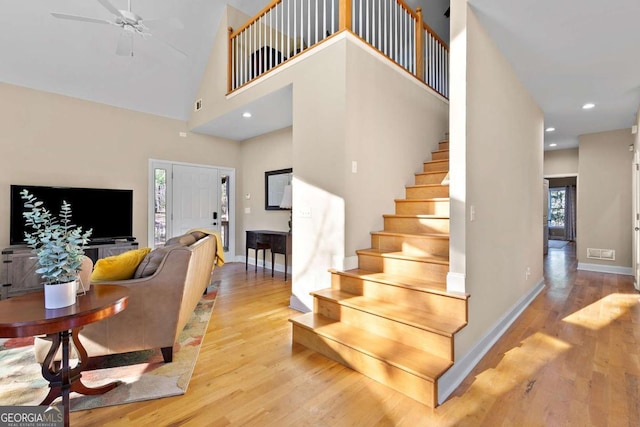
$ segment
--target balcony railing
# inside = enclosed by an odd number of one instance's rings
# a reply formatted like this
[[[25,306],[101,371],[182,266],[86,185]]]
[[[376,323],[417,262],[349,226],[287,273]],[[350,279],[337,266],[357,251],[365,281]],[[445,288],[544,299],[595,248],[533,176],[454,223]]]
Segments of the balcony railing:
[[[422,81],[444,97],[448,99],[448,47],[424,21],[420,7],[414,12],[401,0],[274,0],[238,30],[229,29],[228,92],[232,92],[326,39],[342,31],[350,31],[398,65]]]

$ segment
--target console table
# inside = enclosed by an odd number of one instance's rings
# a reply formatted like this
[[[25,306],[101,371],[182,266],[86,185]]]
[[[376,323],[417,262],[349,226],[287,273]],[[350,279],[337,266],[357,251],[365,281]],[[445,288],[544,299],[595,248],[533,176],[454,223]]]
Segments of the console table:
[[[249,249],[253,249],[256,254],[256,266],[258,261],[258,250],[270,249],[271,253],[271,268],[272,278],[274,275],[274,254],[280,254],[284,255],[284,280],[287,280],[288,257],[292,252],[291,234],[288,232],[264,230],[246,230],[246,237],[245,260],[245,269],[248,270],[248,253]]]
[[[39,268],[37,259],[28,246],[24,245],[14,245],[6,248],[1,251],[2,259],[2,269],[0,277],[0,300],[19,295],[32,292],[43,289],[43,280],[40,275],[34,272]],[[138,243],[135,241],[113,241],[113,242],[101,244],[90,244],[83,248],[86,256],[92,259],[94,265],[97,260],[103,258],[138,248]]]
[[[44,292],[35,292],[0,301],[0,337],[26,337],[45,334],[51,339],[52,345],[42,365],[42,375],[49,383],[50,391],[40,405],[48,405],[58,397],[62,396],[64,411],[64,425],[69,426],[69,393],[73,391],[87,395],[102,394],[116,387],[119,383],[115,382],[94,388],[85,386],[80,379],[88,358],[86,351],[78,338],[78,332],[85,325],[113,316],[127,307],[129,291],[125,286],[113,285],[93,285],[85,295],[78,296],[74,305],[57,309],[44,309]],[[70,339],[72,340],[79,356],[79,363],[71,369],[69,362]],[[55,355],[62,346],[62,366],[58,369],[55,362]]]

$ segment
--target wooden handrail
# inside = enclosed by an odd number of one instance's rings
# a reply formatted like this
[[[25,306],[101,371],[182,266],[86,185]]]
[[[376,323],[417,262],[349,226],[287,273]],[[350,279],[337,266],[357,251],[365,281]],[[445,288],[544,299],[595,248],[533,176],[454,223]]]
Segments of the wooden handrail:
[[[447,43],[446,43],[432,30],[430,26],[423,21],[423,29],[425,30],[441,44],[447,52],[449,51],[449,47]]]
[[[271,0],[271,2],[255,15],[248,21],[237,30],[230,35],[231,39],[232,38],[243,32],[247,28],[256,22],[263,16],[283,1],[281,0]]]
[[[232,74],[233,52],[233,36],[232,38],[233,29],[229,25],[228,30],[229,37],[228,38],[228,55],[227,74],[228,78],[227,79],[227,92],[229,93],[233,89],[232,82]]]

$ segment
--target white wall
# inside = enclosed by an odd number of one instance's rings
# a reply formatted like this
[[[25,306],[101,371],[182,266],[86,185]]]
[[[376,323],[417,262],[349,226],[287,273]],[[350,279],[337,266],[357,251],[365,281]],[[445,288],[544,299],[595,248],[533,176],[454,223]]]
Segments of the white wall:
[[[147,245],[147,210],[148,158],[238,168],[240,152],[237,142],[190,133],[185,122],[137,112],[6,84],[0,83],[0,116],[3,120],[0,135],[0,225],[0,247],[9,245],[9,184],[48,185],[134,189],[134,217],[133,232],[142,247]],[[187,132],[187,138],[180,137],[179,132]]]
[[[545,177],[574,176],[578,174],[579,166],[579,149],[577,148],[569,149],[545,151],[544,154],[544,167],[543,172]]]
[[[522,307],[542,286],[543,222],[542,216],[543,204],[542,180],[543,164],[543,113],[516,75],[514,70],[490,38],[465,0],[452,0],[452,54],[451,131],[450,136],[452,157],[451,182],[457,208],[451,212],[452,242],[463,242],[464,247],[462,271],[452,271],[464,275],[464,289],[469,295],[469,324],[456,336],[455,345],[457,365],[443,377],[443,388],[455,386],[501,333]],[[460,266],[458,247],[452,243],[450,256],[452,265]],[[464,166],[463,172],[457,162],[460,157]],[[472,206],[475,213],[473,221],[470,214]]]
[[[628,149],[635,139],[629,128],[579,136],[580,163],[579,168],[579,182],[577,198],[577,256],[580,269],[597,269],[599,265],[608,268],[613,268],[612,272],[631,274],[631,254],[632,222],[631,189],[633,153]],[[613,249],[617,252],[615,261],[605,261],[586,258],[586,248]]]

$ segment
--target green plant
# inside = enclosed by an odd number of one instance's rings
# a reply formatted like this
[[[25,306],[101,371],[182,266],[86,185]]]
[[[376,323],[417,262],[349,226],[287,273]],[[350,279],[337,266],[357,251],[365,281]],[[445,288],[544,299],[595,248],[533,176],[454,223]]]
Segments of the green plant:
[[[71,206],[66,201],[62,202],[59,217],[52,215],[35,196],[31,194],[25,189],[20,193],[26,210],[23,214],[27,225],[33,232],[25,232],[25,239],[28,245],[32,248],[38,259],[39,268],[35,272],[41,275],[47,284],[55,284],[69,282],[77,279],[81,266],[84,253],[82,247],[87,243],[92,231],[91,229],[83,232],[81,227],[77,227],[71,223],[72,211]]]

